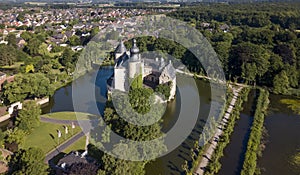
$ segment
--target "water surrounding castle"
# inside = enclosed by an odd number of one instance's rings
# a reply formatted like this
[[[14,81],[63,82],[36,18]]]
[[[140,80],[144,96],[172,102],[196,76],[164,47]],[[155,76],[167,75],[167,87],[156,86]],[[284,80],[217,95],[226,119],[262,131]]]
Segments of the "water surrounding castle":
[[[142,80],[143,86],[155,89],[159,85],[165,84],[170,86],[170,96],[168,100],[174,99],[176,92],[176,70],[173,65],[171,61],[167,61],[163,58],[142,58],[139,49],[136,44],[136,40],[133,40],[133,45],[129,52],[121,40],[120,43],[117,47],[114,53],[115,64],[114,67],[114,73],[108,81],[109,88],[118,90],[123,91],[129,91],[130,87],[132,81],[140,76]]]

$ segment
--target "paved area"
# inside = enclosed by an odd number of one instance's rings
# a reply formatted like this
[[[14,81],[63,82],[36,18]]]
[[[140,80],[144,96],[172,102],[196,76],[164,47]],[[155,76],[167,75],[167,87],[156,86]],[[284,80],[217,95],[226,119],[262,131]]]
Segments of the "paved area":
[[[73,121],[74,125],[78,126],[79,124],[78,125],[78,120],[65,120],[55,119],[49,118],[42,116],[40,118],[41,123],[42,122],[51,123],[60,124],[67,125],[71,125]]]

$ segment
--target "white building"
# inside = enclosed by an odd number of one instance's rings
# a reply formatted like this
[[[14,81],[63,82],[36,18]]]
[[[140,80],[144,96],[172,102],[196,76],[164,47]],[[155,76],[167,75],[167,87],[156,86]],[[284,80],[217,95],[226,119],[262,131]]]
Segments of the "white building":
[[[132,80],[138,76],[142,75],[143,85],[154,89],[158,85],[163,84],[167,84],[171,85],[170,97],[168,100],[174,99],[176,92],[176,71],[171,61],[170,60],[167,64],[164,58],[141,58],[139,51],[139,49],[136,44],[136,40],[133,40],[133,44],[132,48],[128,52],[122,40],[117,47],[115,51],[115,60],[114,73],[108,82],[109,87],[122,91],[128,91],[130,88],[130,80]]]

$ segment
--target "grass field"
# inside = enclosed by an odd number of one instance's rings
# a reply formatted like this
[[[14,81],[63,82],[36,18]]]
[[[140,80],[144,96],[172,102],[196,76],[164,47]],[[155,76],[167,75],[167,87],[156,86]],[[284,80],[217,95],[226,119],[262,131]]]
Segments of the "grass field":
[[[85,136],[83,137],[78,140],[73,144],[64,150],[63,152],[67,154],[72,151],[80,150],[84,150],[85,148],[86,138]]]
[[[35,128],[33,132],[29,135],[25,137],[25,141],[23,145],[22,144],[22,148],[36,147],[40,148],[45,152],[43,153],[47,153],[53,149],[58,145],[57,130],[60,130],[62,134],[61,138],[59,140],[60,144],[72,136],[71,132],[72,134],[71,126],[68,126],[70,132],[66,135],[66,139],[65,136],[65,131],[63,125],[59,124],[45,123],[42,122],[39,127]],[[82,129],[80,127],[76,127],[74,130],[73,134],[79,133]]]
[[[92,118],[96,119],[96,116],[91,114],[84,113],[78,112],[54,112],[56,113],[52,113],[44,115],[42,116],[49,118],[61,120],[83,120],[94,119]]]

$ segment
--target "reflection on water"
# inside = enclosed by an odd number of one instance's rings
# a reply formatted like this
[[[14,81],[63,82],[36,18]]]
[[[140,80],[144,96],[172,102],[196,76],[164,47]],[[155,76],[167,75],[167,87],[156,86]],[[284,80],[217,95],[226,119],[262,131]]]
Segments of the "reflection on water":
[[[76,88],[76,96],[77,94],[80,98],[81,102],[81,111],[77,111],[80,112],[89,112],[89,104],[94,102],[94,99],[90,99],[89,93],[96,93],[98,97],[99,95],[95,92],[90,92],[86,91],[91,84],[91,83],[95,85],[97,90],[99,90],[101,95],[99,96],[106,96],[107,87],[106,86],[106,82],[108,78],[112,75],[113,71],[113,69],[106,68],[108,69],[103,68],[98,71],[93,72],[86,74],[86,75],[79,78],[72,83],[71,83],[64,87],[56,91],[54,95],[50,98],[50,102],[47,105],[43,106],[42,111],[43,113],[47,113],[63,111],[74,111],[74,109],[72,99],[72,88]],[[99,102],[98,107],[100,111],[103,111],[105,103],[100,103]],[[96,81],[94,82],[90,82],[94,80]],[[90,112],[93,113],[95,112]]]
[[[250,133],[250,129],[252,125],[253,121],[253,106],[255,102],[256,94],[256,90],[251,90],[248,96],[248,101],[243,104],[243,110],[241,111],[240,118],[236,123],[234,130],[231,136],[230,137],[230,142],[226,147],[224,151],[224,155],[220,160],[222,166],[220,172],[217,174],[222,175],[239,175],[243,165],[244,157],[246,151]]]
[[[263,152],[263,156],[259,159],[258,164],[262,169],[262,175],[280,175],[284,174],[289,175],[299,175],[300,171],[299,167],[295,167],[291,162],[291,158],[299,152],[300,146],[300,134],[299,130],[300,126],[300,115],[296,114],[292,111],[285,105],[279,102],[281,99],[292,98],[276,95],[270,95],[270,104],[268,114],[265,120],[265,126],[267,130],[269,135],[267,145],[266,143],[266,148]]]
[[[210,109],[210,88],[209,83],[203,82],[205,81],[196,80],[197,85],[200,98],[200,111],[197,123],[193,131],[181,146],[167,155],[163,157],[158,159],[147,165],[147,174],[151,175],[156,174],[181,174],[182,169],[181,166],[185,160],[191,161],[190,158],[190,150],[194,144],[195,140],[198,140],[201,131]],[[84,90],[87,89],[86,85],[92,80],[96,78],[96,86],[100,88],[100,92],[103,97],[106,91],[106,81],[112,73],[112,69],[102,69],[97,73],[90,73],[85,76],[80,78],[74,82],[74,87],[80,89],[80,93],[82,101],[81,111],[88,112],[89,106],[88,104],[92,102],[86,99],[86,93],[91,93]],[[63,111],[73,111],[72,97],[72,86],[71,84],[58,90],[50,100],[50,104],[43,107],[43,113]],[[176,99],[169,103],[166,111],[163,117],[163,129],[165,132],[171,129],[176,122],[178,118],[180,110],[180,93],[177,93]],[[98,107],[100,108],[99,112],[103,110],[104,104],[99,103]],[[188,120],[190,114],[186,114]],[[189,84],[184,85],[189,87]]]
[[[185,160],[192,162],[191,158],[190,151],[194,144],[199,138],[200,133],[202,132],[202,128],[208,116],[210,108],[210,102],[211,104],[210,97],[211,95],[209,83],[203,82],[205,81],[195,80],[198,87],[198,91],[200,98],[200,107],[199,105],[200,110],[198,120],[192,132],[186,140],[178,147],[173,151],[168,154],[153,161],[146,165],[146,174],[149,175],[168,175],[170,174],[175,175],[184,174],[182,168],[182,164],[183,166]],[[180,103],[176,102],[170,103],[164,117],[166,118],[164,121],[164,128],[172,128],[172,127],[176,121],[176,117],[180,109]],[[180,98],[178,92],[176,98],[176,99]],[[190,114],[186,114],[187,116]]]
[[[146,172],[148,175],[159,174],[183,174],[181,167],[185,160],[191,161],[190,150],[193,146],[196,140],[198,140],[203,126],[208,115],[210,110],[211,98],[210,85],[206,81],[196,80],[196,82],[200,99],[200,106],[198,120],[192,132],[186,140],[182,144],[169,154],[157,159],[146,166]],[[97,73],[97,71],[88,74],[82,77],[73,82],[73,88],[76,88],[81,101],[82,106],[80,106],[82,112],[87,112],[94,113],[93,111],[89,111],[89,105],[95,102],[89,99],[90,95],[89,93],[95,93],[98,98],[100,93],[104,97],[106,93],[106,80],[113,74],[113,69],[100,69]],[[70,84],[56,91],[54,95],[50,98],[50,102],[42,107],[42,112],[46,113],[64,111],[74,111],[72,100],[72,84]],[[178,118],[181,106],[180,101],[180,93],[177,93],[176,100],[169,103],[166,111],[163,117],[163,129],[165,132],[171,129],[176,122]],[[92,80],[96,80],[94,84],[96,85],[96,92],[87,92],[89,84]],[[98,104],[97,105],[100,112],[103,112],[105,101],[97,99]],[[186,120],[189,120],[189,114],[186,114]],[[190,84],[185,84],[186,87],[189,88]]]

